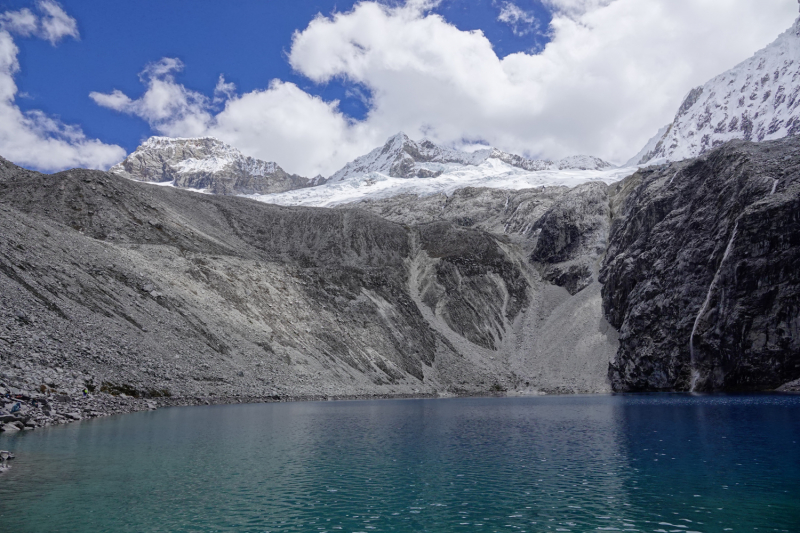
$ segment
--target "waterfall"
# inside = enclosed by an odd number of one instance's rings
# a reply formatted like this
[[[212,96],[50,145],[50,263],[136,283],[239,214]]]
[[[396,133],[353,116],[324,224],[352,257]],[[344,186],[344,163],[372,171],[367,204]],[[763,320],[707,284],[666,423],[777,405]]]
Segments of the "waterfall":
[[[773,195],[776,191],[777,186],[779,182],[779,180],[775,178],[773,178],[773,185],[771,190],[770,195]]]
[[[695,320],[690,337],[689,348],[690,346],[690,362],[692,373],[690,388],[690,392],[695,392],[696,384],[700,377],[699,373],[695,367],[695,358],[693,340],[700,320],[709,305],[712,293],[718,282],[718,279],[722,268],[732,249],[733,245],[738,229],[738,220],[735,225],[729,241],[718,268],[710,285],[705,299]]]

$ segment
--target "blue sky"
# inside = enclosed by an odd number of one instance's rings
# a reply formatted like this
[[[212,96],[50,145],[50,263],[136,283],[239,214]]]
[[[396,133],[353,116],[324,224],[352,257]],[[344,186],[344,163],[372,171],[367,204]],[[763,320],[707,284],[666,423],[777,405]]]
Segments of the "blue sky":
[[[204,93],[212,93],[220,73],[244,92],[266,87],[273,78],[294,82],[308,92],[328,100],[339,99],[343,112],[355,118],[362,119],[367,108],[357,96],[347,97],[349,85],[336,80],[319,86],[293,71],[285,56],[295,30],[303,29],[316,15],[350,10],[355,1],[298,0],[290,2],[255,0],[139,0],[132,2],[101,0],[60,0],[64,10],[78,21],[81,41],[65,40],[55,47],[40,38],[19,39],[21,71],[17,81],[20,90],[31,97],[18,101],[23,110],[38,109],[60,116],[64,122],[81,124],[85,133],[122,146],[129,152],[151,133],[147,123],[98,107],[88,96],[90,92],[118,89],[133,95],[144,92],[137,75],[146,65],[163,57],[179,57],[187,67],[178,78],[185,86]],[[511,53],[542,48],[547,41],[546,32],[550,12],[538,2],[531,2],[526,11],[541,21],[543,31],[515,35],[512,26],[498,20],[503,4],[490,0],[447,0],[433,10],[464,31],[483,30],[501,57]],[[0,2],[0,11],[31,7],[34,2],[20,0]],[[527,29],[523,21],[519,30]]]
[[[767,7],[757,0],[710,0],[699,6],[689,0],[459,0],[394,2],[381,4],[315,0],[286,2],[258,0],[140,0],[131,3],[106,0],[46,0],[46,5],[58,5],[77,25],[77,31],[45,39],[41,30],[24,32],[6,26],[7,46],[16,46],[18,66],[5,69],[18,88],[8,104],[22,113],[19,123],[46,141],[57,137],[61,143],[47,158],[13,144],[14,132],[0,132],[0,154],[32,168],[51,170],[77,165],[103,167],[150,135],[215,134],[253,156],[274,160],[292,172],[327,174],[401,129],[416,139],[424,135],[447,144],[486,142],[524,155],[557,157],[582,152],[618,160],[633,153],[668,120],[687,90],[749,56],[791,24],[796,10],[795,0],[776,0]],[[29,9],[44,22],[46,13],[40,1],[0,0],[0,14]],[[155,116],[145,97],[169,94],[186,99],[168,104],[170,116]],[[145,68],[166,58],[182,64],[152,78],[140,77]],[[221,101],[212,102],[220,74],[236,87]],[[43,117],[60,121],[57,126],[41,126]],[[394,35],[371,34],[376,27]],[[641,21],[641,28],[631,28],[630,20]],[[30,117],[38,126],[22,124]]]

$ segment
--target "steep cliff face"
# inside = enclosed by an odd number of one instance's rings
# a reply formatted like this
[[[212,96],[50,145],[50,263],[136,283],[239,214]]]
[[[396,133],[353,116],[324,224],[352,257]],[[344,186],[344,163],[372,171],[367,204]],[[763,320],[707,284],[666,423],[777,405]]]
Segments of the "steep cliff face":
[[[552,283],[564,287],[573,295],[585,288],[596,278],[597,262],[606,249],[609,227],[609,204],[606,185],[599,183],[591,183],[572,188],[558,199],[550,209],[532,227],[539,232],[536,244],[531,255],[532,260],[542,265],[544,278]]]
[[[160,137],[151,137],[122,162],[112,167],[109,171],[131,179],[148,182],[168,183],[180,188],[196,189],[221,195],[278,193],[319,184],[319,180],[312,180],[287,173],[275,163],[258,160],[244,155],[236,149],[216,139],[208,137],[183,139]]]
[[[758,144],[734,141],[700,158],[643,170],[611,188],[614,219],[602,274],[604,311],[610,323],[620,330],[620,349],[609,371],[615,390],[767,390],[800,377],[800,169],[800,139],[792,138]]]
[[[482,188],[466,188],[455,191],[452,195],[418,196],[405,195],[344,205],[369,210],[385,218],[407,224],[447,221],[461,227],[480,229],[495,235],[502,235],[518,246],[527,257],[525,263],[536,269],[543,279],[555,285],[566,288],[570,294],[575,295],[597,278],[598,260],[605,252],[610,224],[608,186],[599,182],[581,184],[573,188],[551,187],[513,191]],[[469,241],[467,233],[464,240]]]
[[[350,204],[397,222],[417,226],[426,232],[427,252],[419,255],[411,272],[423,312],[441,332],[460,331],[473,340],[467,347],[461,337],[448,337],[459,350],[502,362],[518,379],[518,388],[559,392],[608,391],[608,365],[617,350],[617,333],[603,317],[597,270],[605,247],[610,223],[607,187],[600,182],[576,187],[547,187],[515,191],[481,188],[463,188],[450,195],[420,196],[405,195]],[[494,235],[493,244],[481,239],[482,231]],[[523,280],[530,286],[524,296],[518,288]],[[430,264],[428,254],[441,258],[437,265]],[[478,257],[485,260],[481,265],[472,264]],[[477,315],[481,321],[468,318]]]

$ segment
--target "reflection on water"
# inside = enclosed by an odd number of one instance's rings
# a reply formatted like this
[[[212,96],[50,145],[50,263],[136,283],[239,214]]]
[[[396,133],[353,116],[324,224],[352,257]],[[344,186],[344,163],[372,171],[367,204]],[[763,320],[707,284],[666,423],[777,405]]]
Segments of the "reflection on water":
[[[655,395],[299,403],[196,407],[159,410],[0,437],[0,448],[11,448],[18,454],[13,469],[0,476],[0,531],[256,531],[287,532],[614,531],[799,531],[800,517],[800,396],[707,396]]]

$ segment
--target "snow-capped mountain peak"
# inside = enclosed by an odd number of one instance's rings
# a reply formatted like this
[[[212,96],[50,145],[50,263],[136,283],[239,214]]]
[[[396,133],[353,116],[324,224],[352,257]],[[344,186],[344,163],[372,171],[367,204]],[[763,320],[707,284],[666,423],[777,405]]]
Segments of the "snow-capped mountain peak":
[[[641,165],[680,160],[700,155],[713,148],[733,139],[759,141],[776,139],[800,133],[800,18],[772,43],[732,69],[714,78],[702,86],[692,89],[685,98],[673,121],[654,138],[629,163]]]
[[[171,184],[177,187],[199,189],[219,194],[263,194],[280,192],[318,184],[320,180],[312,181],[302,177],[288,174],[276,164],[245,156],[237,149],[213,137],[185,138],[150,137],[122,162],[112,167],[110,171],[135,180]]]
[[[495,159],[513,167],[530,171],[539,171],[553,169],[567,169],[600,170],[611,168],[610,164],[598,158],[587,156],[574,156],[557,161],[541,160],[531,160],[490,147],[469,152],[442,147],[429,140],[415,142],[402,132],[389,138],[383,146],[379,147],[349,163],[330,178],[329,182],[339,182],[373,173],[376,173],[395,178],[431,178],[469,166],[473,167],[482,165],[490,159]]]
[[[401,132],[390,138],[381,146],[347,164],[322,185],[278,194],[253,195],[252,198],[266,202],[287,205],[330,206],[364,200],[372,200],[402,195],[416,195],[449,194],[464,187],[477,187],[515,190],[556,185],[570,187],[591,181],[613,183],[634,172],[636,168],[617,168],[598,158],[589,156],[574,156],[557,161],[533,160],[488,147],[469,152],[443,147],[429,140],[414,141]]]

